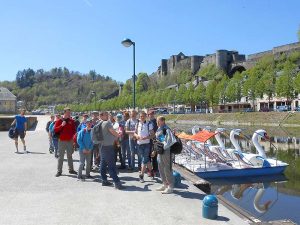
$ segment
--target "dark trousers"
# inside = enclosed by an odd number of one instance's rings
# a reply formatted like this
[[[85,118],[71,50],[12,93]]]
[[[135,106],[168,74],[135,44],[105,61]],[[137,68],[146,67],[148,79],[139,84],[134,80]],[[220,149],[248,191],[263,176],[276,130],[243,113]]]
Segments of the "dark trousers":
[[[154,171],[157,172],[158,170],[158,166],[157,155],[156,153],[154,157],[150,157],[152,166]],[[150,146],[150,150],[151,148],[150,154],[150,156],[153,150],[153,142],[151,139]]]
[[[107,181],[107,174],[106,176],[107,168],[110,176],[113,180],[116,183],[120,182],[119,178],[117,175],[116,163],[115,158],[115,151],[113,146],[102,146],[101,152],[100,154],[101,158],[100,165],[100,174],[103,181]]]

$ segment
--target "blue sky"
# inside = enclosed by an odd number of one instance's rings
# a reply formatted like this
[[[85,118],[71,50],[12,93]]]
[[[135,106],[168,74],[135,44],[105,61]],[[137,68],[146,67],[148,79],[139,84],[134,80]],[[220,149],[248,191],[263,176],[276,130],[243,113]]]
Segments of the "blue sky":
[[[179,0],[77,0],[0,0],[0,81],[7,80],[14,80],[18,70],[22,70],[28,68],[49,70],[54,67],[67,67],[68,69],[84,73],[93,70],[101,74],[110,76],[117,81],[126,81],[133,73],[132,48],[124,48],[120,42],[127,37],[136,42],[136,72],[145,72],[149,74],[157,70],[161,59],[182,52],[187,55],[203,55],[213,53],[218,49],[238,50],[241,54],[249,54],[271,49],[272,47],[298,41],[297,34],[300,23],[300,0],[292,0]]]

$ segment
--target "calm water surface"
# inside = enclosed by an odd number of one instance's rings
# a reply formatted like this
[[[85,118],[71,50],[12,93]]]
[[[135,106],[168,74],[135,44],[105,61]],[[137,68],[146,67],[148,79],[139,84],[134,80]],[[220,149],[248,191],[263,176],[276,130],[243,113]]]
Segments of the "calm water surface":
[[[271,144],[268,142],[260,142],[269,157],[276,156],[280,160],[290,164],[283,175],[271,177],[262,177],[235,179],[229,179],[223,180],[219,179],[209,180],[212,184],[212,193],[221,195],[230,202],[240,207],[262,221],[270,221],[288,219],[300,225],[300,159],[299,155],[300,149],[300,129],[289,129],[277,127],[275,128],[264,128],[268,133],[271,138]],[[262,129],[262,127],[243,127],[243,133],[246,137],[238,140],[238,141],[244,152],[251,152],[255,153],[255,149],[250,140],[254,131],[258,129]],[[170,126],[189,132],[191,129],[191,125],[172,125]],[[223,136],[223,140],[226,144],[226,147],[230,147],[231,144],[228,136]],[[242,128],[240,127],[229,127],[228,134],[232,128]],[[216,129],[212,126],[212,130]]]

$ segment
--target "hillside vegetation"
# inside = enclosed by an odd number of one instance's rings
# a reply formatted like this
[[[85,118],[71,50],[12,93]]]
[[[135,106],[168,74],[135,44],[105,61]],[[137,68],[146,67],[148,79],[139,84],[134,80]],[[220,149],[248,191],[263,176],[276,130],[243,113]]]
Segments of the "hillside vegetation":
[[[90,102],[94,102],[96,96],[97,101],[103,97],[113,92],[118,89],[118,83],[110,77],[98,74],[94,71],[91,71],[87,74],[82,74],[78,72],[70,71],[66,68],[55,68],[49,71],[26,69],[17,73],[15,81],[11,82],[6,81],[0,82],[0,86],[6,87],[16,95],[18,100],[23,100],[28,111],[43,105],[72,104],[86,104]],[[96,92],[96,95],[92,92]]]

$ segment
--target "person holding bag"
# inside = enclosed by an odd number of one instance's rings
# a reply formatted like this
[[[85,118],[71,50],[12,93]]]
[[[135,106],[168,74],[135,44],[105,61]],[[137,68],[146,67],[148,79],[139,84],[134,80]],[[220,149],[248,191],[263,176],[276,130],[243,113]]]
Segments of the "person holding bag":
[[[159,171],[163,184],[163,185],[155,190],[159,191],[163,194],[169,194],[173,192],[174,185],[174,181],[172,172],[172,168],[171,155],[170,148],[176,141],[176,139],[170,128],[165,124],[165,118],[162,116],[158,116],[157,121],[158,129],[156,133],[156,137],[157,141],[163,144],[163,149],[162,154],[158,154],[158,165]]]

